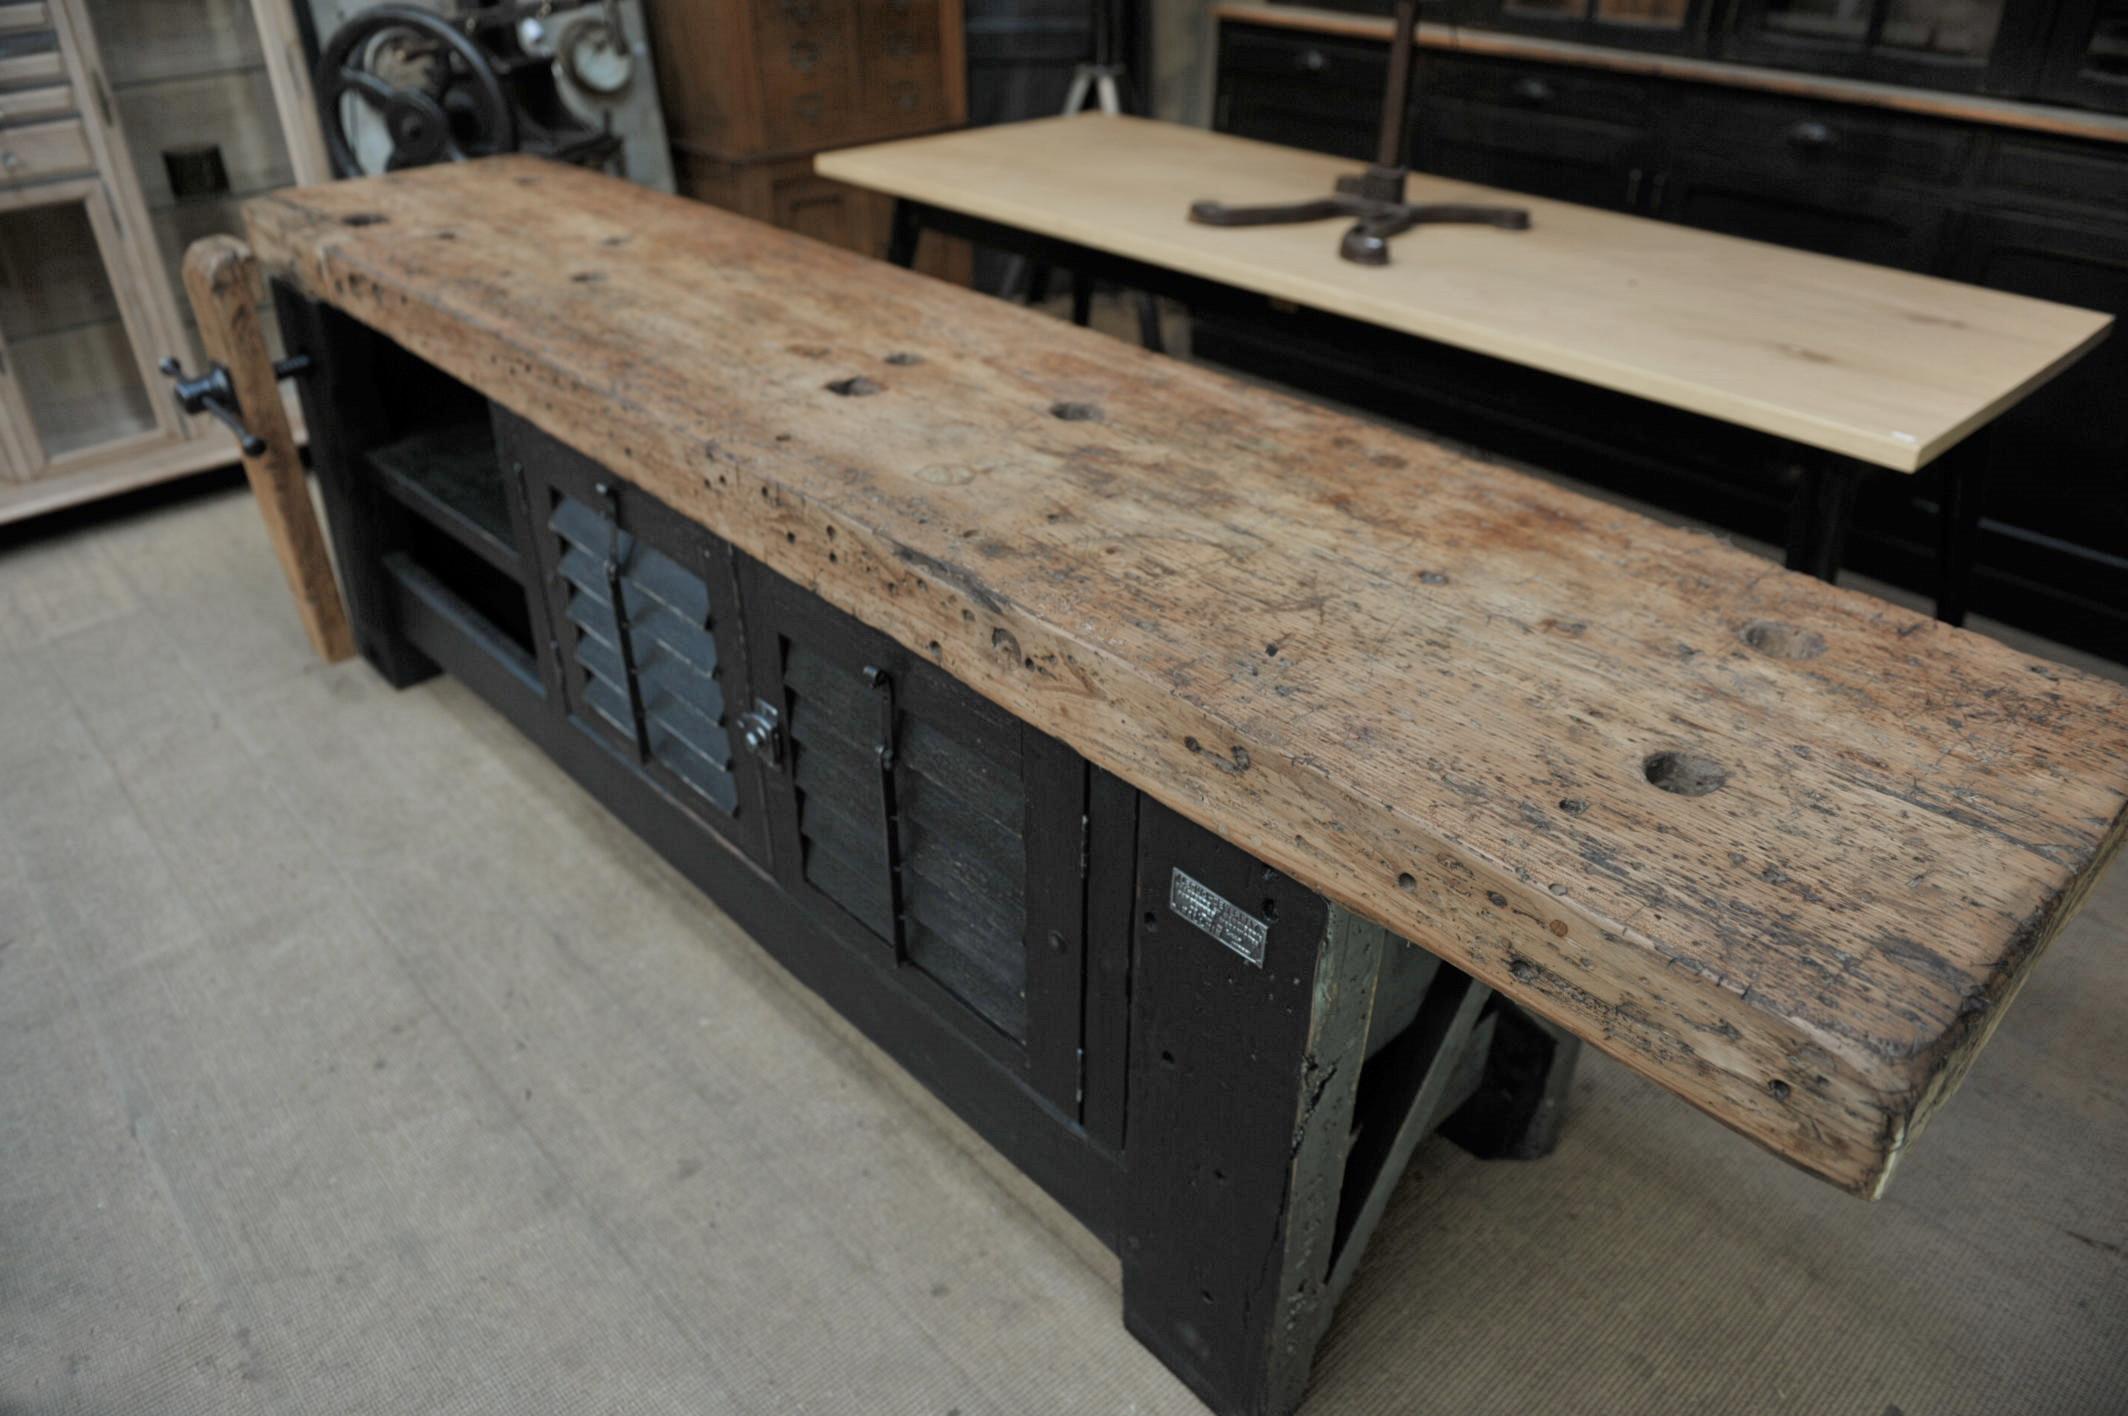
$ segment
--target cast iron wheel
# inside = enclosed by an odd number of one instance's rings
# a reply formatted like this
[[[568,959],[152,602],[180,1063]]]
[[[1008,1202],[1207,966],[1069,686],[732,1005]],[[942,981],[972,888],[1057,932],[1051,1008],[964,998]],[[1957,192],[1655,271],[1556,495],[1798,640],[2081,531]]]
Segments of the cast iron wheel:
[[[366,173],[345,122],[343,99],[355,97],[380,118],[392,142],[387,171],[516,150],[518,142],[516,114],[491,57],[473,40],[435,13],[405,5],[384,5],[356,16],[334,34],[321,56],[316,78],[317,97],[327,148],[336,177],[352,177]],[[375,71],[380,60],[395,59],[401,72],[390,76]]]

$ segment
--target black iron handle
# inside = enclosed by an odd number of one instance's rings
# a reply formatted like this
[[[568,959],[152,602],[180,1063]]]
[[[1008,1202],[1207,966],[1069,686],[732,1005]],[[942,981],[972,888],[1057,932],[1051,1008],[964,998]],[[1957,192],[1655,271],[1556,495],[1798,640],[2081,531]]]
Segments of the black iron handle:
[[[219,362],[211,363],[203,375],[187,376],[179,359],[172,355],[160,361],[159,370],[173,382],[173,393],[181,409],[189,416],[209,415],[222,423],[236,436],[244,456],[257,457],[267,450],[266,442],[248,429],[243,420],[242,412],[229,369]],[[278,380],[307,373],[313,364],[310,355],[298,353],[278,360],[273,367]]]
[[[907,948],[903,922],[903,895],[900,872],[902,860],[895,775],[897,728],[897,709],[894,679],[890,672],[875,665],[866,665],[861,676],[878,697],[880,706],[880,736],[876,754],[880,775],[880,800],[886,875],[889,892],[891,942],[897,963],[905,960]]]
[[[1534,104],[1548,104],[1555,98],[1555,91],[1548,81],[1538,76],[1525,76],[1516,80],[1511,89],[1513,96],[1521,101]]]
[[[1787,130],[1787,137],[1791,144],[1803,149],[1822,150],[1835,146],[1837,142],[1837,132],[1825,122],[1814,120],[1805,120],[1796,123]]]

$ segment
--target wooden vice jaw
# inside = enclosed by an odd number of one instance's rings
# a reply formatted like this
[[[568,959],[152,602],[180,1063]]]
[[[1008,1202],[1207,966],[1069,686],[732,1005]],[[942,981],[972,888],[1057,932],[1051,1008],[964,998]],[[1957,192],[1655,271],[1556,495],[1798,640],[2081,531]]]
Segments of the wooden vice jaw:
[[[353,655],[353,638],[278,385],[281,379],[302,372],[300,362],[273,360],[258,319],[264,294],[257,263],[247,245],[230,236],[210,236],[192,244],[183,260],[184,279],[210,366],[202,376],[187,379],[175,359],[165,359],[162,370],[174,379],[179,402],[188,414],[209,414],[223,421],[237,437],[243,467],[312,648],[329,664]]]

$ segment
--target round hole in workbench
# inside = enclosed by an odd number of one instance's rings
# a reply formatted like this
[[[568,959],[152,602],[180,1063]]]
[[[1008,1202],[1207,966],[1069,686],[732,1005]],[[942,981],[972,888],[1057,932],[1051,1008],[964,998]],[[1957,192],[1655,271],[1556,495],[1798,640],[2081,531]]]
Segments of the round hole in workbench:
[[[1792,660],[1805,660],[1817,657],[1825,651],[1826,642],[1819,634],[1780,622],[1760,620],[1745,625],[1738,636],[1750,647],[1772,658]]]
[[[1415,876],[1409,872],[1401,872],[1397,878],[1397,883],[1400,889],[1407,892],[1415,891],[1417,882]]]
[[[1705,796],[1724,786],[1727,780],[1727,771],[1711,759],[1688,753],[1667,751],[1650,755],[1643,761],[1642,769],[1645,779],[1660,790],[1687,797]]]

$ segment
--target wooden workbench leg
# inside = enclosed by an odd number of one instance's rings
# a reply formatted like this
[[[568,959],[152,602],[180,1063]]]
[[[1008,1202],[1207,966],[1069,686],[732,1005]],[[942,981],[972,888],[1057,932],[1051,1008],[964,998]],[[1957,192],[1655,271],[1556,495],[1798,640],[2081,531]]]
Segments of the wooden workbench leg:
[[[1329,1312],[1327,1284],[1351,1123],[1384,945],[1383,931],[1327,904],[1148,799],[1141,810],[1121,1253],[1126,1327],[1219,1413],[1284,1414],[1298,1402]],[[1229,902],[1228,944],[1174,908],[1177,869],[1204,888],[1200,903]],[[1260,940],[1261,965],[1236,950],[1250,945],[1245,920],[1272,921]]]
[[[1941,459],[1942,492],[1939,513],[1939,575],[1935,618],[1956,627],[1964,624],[1969,603],[1978,532],[1995,445],[1992,425],[1979,430]]]
[[[355,647],[394,688],[406,688],[439,672],[399,629],[393,586],[383,563],[405,518],[363,466],[363,452],[391,436],[392,422],[384,401],[395,394],[381,357],[386,346],[383,338],[342,312],[306,299],[277,284],[273,292],[285,349],[310,355],[313,369],[298,386],[310,434],[311,453],[347,598]]]
[[[1549,1155],[1556,1145],[1582,1043],[1579,1039],[1496,995],[1491,1005],[1493,1030],[1482,1079],[1473,1095],[1439,1128],[1442,1135],[1480,1158],[1530,1160]]]
[[[313,649],[327,662],[338,662],[354,654],[354,642],[278,386],[279,379],[259,321],[259,306],[264,297],[256,262],[246,245],[230,236],[210,236],[192,244],[183,261],[184,279],[208,359],[227,367],[246,426],[262,445],[258,453],[244,452],[241,462]]]

